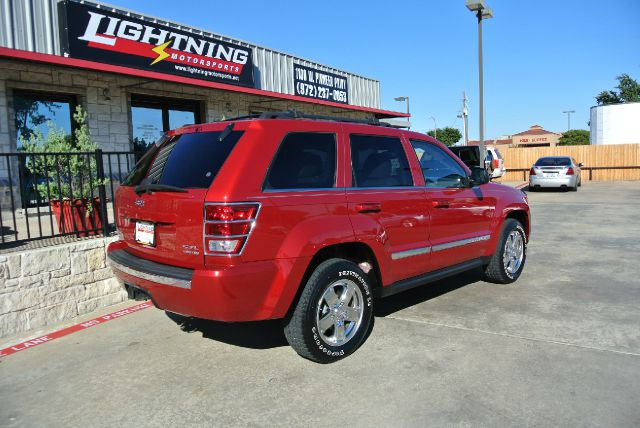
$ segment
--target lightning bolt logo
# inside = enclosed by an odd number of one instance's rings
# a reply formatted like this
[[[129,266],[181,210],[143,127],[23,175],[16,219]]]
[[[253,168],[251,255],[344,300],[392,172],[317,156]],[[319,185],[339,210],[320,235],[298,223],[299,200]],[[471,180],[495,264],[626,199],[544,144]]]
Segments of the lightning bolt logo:
[[[165,59],[171,55],[165,51],[165,50],[173,41],[173,40],[169,40],[163,44],[157,46],[152,49],[152,51],[159,55],[153,61],[150,65],[153,65]]]

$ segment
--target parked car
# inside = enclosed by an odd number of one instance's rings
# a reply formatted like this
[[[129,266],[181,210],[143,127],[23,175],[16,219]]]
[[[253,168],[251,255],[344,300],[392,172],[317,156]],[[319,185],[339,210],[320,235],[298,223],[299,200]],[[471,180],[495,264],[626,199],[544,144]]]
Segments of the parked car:
[[[466,166],[470,168],[477,167],[483,167],[487,169],[491,178],[498,178],[504,175],[505,172],[504,161],[498,149],[493,147],[485,147],[486,153],[482,162],[483,156],[481,156],[479,146],[453,146],[449,149],[460,158]]]
[[[302,356],[324,364],[352,354],[365,340],[372,321],[375,298],[384,297],[470,269],[481,268],[487,282],[506,283],[516,282],[524,267],[531,218],[525,193],[490,181],[484,168],[469,169],[439,142],[424,134],[339,119],[334,120],[283,112],[186,127],[168,133],[138,163],[116,194],[116,219],[121,239],[107,247],[110,263],[132,297],[149,296],[157,308],[187,316],[230,322],[282,319],[287,342]]]
[[[529,180],[529,191],[535,191],[541,188],[558,188],[569,189],[576,192],[581,184],[581,167],[584,165],[575,161],[572,157],[564,156],[552,156],[550,157],[540,157],[530,169]]]
[[[498,178],[503,176],[506,170],[504,163],[504,160],[500,152],[497,148],[488,146],[487,149],[487,159],[491,165],[491,171],[490,178]]]

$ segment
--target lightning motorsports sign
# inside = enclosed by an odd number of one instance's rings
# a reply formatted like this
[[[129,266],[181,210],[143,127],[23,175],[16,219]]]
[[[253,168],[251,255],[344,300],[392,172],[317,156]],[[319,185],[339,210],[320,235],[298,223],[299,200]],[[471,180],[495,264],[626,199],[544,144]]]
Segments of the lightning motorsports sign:
[[[250,87],[254,87],[252,49],[202,35],[131,17],[104,9],[100,9],[84,4],[69,1],[61,5],[62,25],[66,26],[66,54],[70,57],[200,79]]]

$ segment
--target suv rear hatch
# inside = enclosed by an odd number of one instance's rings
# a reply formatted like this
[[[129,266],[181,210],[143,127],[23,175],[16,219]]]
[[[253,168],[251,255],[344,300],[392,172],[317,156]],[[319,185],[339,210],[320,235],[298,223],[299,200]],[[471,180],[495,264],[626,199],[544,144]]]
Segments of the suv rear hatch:
[[[233,124],[220,124],[220,131],[178,133],[161,138],[140,160],[118,190],[116,195],[117,223],[130,252],[140,257],[166,264],[194,268],[204,265],[203,236],[204,201],[208,190],[220,169],[243,134],[243,131],[233,131]]]

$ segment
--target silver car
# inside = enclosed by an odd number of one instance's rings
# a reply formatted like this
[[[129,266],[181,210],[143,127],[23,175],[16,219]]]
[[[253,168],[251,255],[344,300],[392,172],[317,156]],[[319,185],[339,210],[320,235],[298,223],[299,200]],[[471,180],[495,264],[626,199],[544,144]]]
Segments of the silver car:
[[[529,181],[529,191],[534,191],[540,188],[561,188],[576,191],[581,184],[581,171],[582,163],[577,163],[572,157],[564,156],[553,156],[539,158],[530,170]]]

